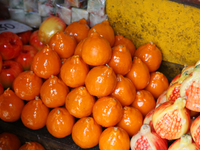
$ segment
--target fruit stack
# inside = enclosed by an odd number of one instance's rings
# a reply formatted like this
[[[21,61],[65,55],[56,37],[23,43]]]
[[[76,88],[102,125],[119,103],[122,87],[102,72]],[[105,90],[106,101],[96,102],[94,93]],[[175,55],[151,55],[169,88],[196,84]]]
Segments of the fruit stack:
[[[107,20],[90,27],[84,18],[74,22],[66,26],[65,22],[58,17],[50,16],[43,22],[38,30],[33,32],[28,39],[30,45],[38,51],[31,56],[29,67],[23,70],[22,64],[18,61],[21,66],[21,69],[12,81],[7,79],[8,75],[1,76],[1,74],[5,74],[5,70],[12,70],[4,63],[11,60],[17,62],[19,56],[23,51],[23,45],[21,40],[16,56],[10,57],[9,51],[16,50],[15,46],[9,49],[5,46],[1,46],[0,51],[2,58],[3,66],[0,73],[0,81],[3,85],[3,89],[0,96],[0,119],[11,123],[21,119],[24,126],[33,131],[46,127],[49,133],[58,140],[67,136],[71,136],[75,144],[84,149],[92,148],[98,146],[100,150],[127,150],[154,149],[158,150],[177,149],[185,147],[190,147],[190,149],[200,149],[198,137],[199,127],[198,119],[192,120],[198,116],[199,108],[198,97],[199,99],[199,62],[192,66],[185,67],[181,74],[174,78],[170,83],[165,75],[158,71],[162,61],[162,54],[160,49],[152,42],[147,43],[136,48],[131,40],[120,34],[114,31]],[[0,38],[7,40],[12,36],[4,36],[12,33],[5,32],[0,34]],[[13,41],[9,44],[16,45]],[[1,41],[1,45],[6,44]]]

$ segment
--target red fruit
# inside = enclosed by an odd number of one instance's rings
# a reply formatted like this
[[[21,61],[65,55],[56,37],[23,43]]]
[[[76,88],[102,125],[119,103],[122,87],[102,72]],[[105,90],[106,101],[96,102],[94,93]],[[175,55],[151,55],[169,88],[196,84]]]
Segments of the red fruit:
[[[200,64],[196,63],[195,67],[191,76],[187,77],[182,83],[180,87],[180,96],[182,97],[186,97],[186,108],[188,108],[190,110],[200,112],[200,91],[199,93],[200,87]]]
[[[152,131],[153,130],[154,130],[153,126],[152,117],[155,110],[154,108],[153,110],[152,110],[144,117],[143,124],[147,124],[150,125]]]
[[[17,34],[21,40],[23,44],[23,45],[28,44],[30,37],[32,33],[32,31],[30,30],[28,31],[22,32]]]
[[[0,149],[3,150],[19,150],[20,146],[21,146],[21,142],[19,138],[14,134],[9,132],[4,132],[0,134]]]
[[[166,94],[167,101],[171,101],[170,100],[174,101],[178,98],[180,97],[180,87],[182,83],[184,80],[185,79],[190,76],[188,73],[188,71],[183,71],[185,72],[182,72],[178,80],[178,81],[171,85],[169,87]]]
[[[38,32],[39,40],[44,44],[48,44],[49,42],[49,41],[53,35],[59,31],[64,31],[66,27],[66,25],[64,21],[60,18],[56,16],[51,16],[47,18],[42,22],[42,23],[39,28],[39,34]]]
[[[0,82],[3,86],[5,90],[6,89],[9,87],[11,88],[14,80],[18,75],[20,73],[23,71],[22,65],[19,63],[13,60],[4,60],[3,63],[2,71],[0,73]]]
[[[190,128],[190,132],[193,139],[197,146],[200,148],[200,135],[199,137],[200,133],[200,116],[198,116],[192,123]]]
[[[14,92],[15,91],[13,91],[8,88],[8,90],[7,88],[1,96],[0,94],[0,119],[6,122],[14,122],[20,119],[21,113],[24,106],[24,101],[17,96]]]
[[[3,94],[4,90],[3,86],[0,82],[0,95]]]
[[[132,135],[131,142],[131,150],[167,150],[167,142],[166,140],[161,138],[156,132],[152,131],[151,132],[151,128],[150,125],[146,124],[143,124],[141,127],[139,132],[133,136]]]
[[[18,56],[20,51],[21,51],[23,44],[21,40],[18,36],[18,35],[12,32],[8,31],[0,33],[0,53],[2,56],[3,60],[7,60],[12,59]]]
[[[0,72],[1,72],[3,64],[3,62],[1,54],[0,55]]]
[[[188,132],[190,125],[191,120],[189,111],[185,108],[186,100],[183,98],[179,98],[174,101],[168,101],[161,104],[157,107],[156,108],[152,116],[153,126],[157,134],[161,136],[160,137],[165,139],[172,140],[180,138],[180,137]]]
[[[39,38],[38,34],[39,30],[37,30],[33,32],[32,33],[29,40],[29,44],[33,46],[34,47],[39,51],[44,48],[45,44],[42,43],[39,39]]]
[[[14,60],[18,62],[22,65],[24,71],[30,70],[31,64],[33,59],[37,52],[38,52],[36,48],[30,45],[23,45],[23,47],[21,51],[20,52],[20,53]]]
[[[167,100],[166,96],[167,90],[166,90],[157,98],[156,105],[166,102]]]
[[[200,150],[197,145],[193,142],[191,135],[187,134],[184,135],[180,137],[182,138],[180,138],[175,141],[169,146],[168,150]]]

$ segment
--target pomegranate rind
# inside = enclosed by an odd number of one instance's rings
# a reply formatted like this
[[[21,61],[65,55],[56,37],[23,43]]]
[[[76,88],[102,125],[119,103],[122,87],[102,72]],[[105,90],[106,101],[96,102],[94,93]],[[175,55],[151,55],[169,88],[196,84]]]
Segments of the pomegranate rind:
[[[185,108],[186,100],[183,98],[179,98],[174,101],[168,101],[161,104],[157,107],[156,107],[152,117],[153,125],[154,128],[157,134],[162,138],[169,140],[174,140],[179,138],[183,135],[186,134],[189,130],[191,120],[189,111]]]
[[[200,112],[200,64],[196,65],[193,72],[191,76],[187,77],[182,83],[180,87],[180,96],[182,97],[186,97],[186,108],[188,108],[188,109],[193,111]]]
[[[184,149],[187,150],[185,149],[190,150],[199,150],[198,146],[192,141],[192,139],[191,135],[187,134],[184,135],[180,137],[182,138],[180,138],[175,141],[169,146],[168,150],[182,150]]]
[[[167,95],[167,90],[166,90],[157,98],[156,105],[166,102],[167,100],[166,93]]]
[[[157,150],[167,150],[168,145],[166,140],[161,138],[156,132],[152,131],[150,125],[146,124],[143,124],[140,129],[140,131],[138,131],[138,133],[133,136],[132,135],[131,142],[131,150],[142,150],[146,149]]]
[[[198,147],[200,148],[200,135],[199,137],[200,131],[200,116],[198,116],[192,123],[190,129],[190,133],[192,137],[192,138]]]

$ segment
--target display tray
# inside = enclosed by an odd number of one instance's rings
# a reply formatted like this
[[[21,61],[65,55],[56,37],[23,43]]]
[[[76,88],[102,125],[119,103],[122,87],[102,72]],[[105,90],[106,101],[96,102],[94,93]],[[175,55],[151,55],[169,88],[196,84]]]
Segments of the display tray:
[[[12,133],[18,136],[22,144],[26,143],[24,142],[34,141],[38,142],[43,145],[46,150],[85,150],[81,148],[73,142],[71,135],[68,136],[64,138],[56,138],[51,135],[46,128],[47,127],[43,127],[42,129],[37,130],[33,130],[29,129],[23,125],[23,123],[19,120],[13,123],[5,122],[0,119],[0,133],[5,132],[7,132]],[[87,150],[99,150],[98,145],[94,147]]]

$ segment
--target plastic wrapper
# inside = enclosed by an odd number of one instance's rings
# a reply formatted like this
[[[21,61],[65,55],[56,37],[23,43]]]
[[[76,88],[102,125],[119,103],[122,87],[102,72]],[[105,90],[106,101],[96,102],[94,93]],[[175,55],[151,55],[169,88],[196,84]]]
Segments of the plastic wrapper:
[[[72,10],[69,8],[64,4],[56,4],[56,15],[60,18],[68,25],[71,23],[72,14]]]
[[[25,23],[25,13],[23,9],[15,9],[9,8],[8,11],[9,9],[10,18],[13,20],[23,23]]]
[[[88,12],[96,15],[103,16],[105,15],[105,8],[106,0],[88,0],[87,9]]]
[[[47,1],[40,1],[42,0],[38,1],[38,12],[40,16],[44,17],[51,16],[55,14],[55,11],[54,2],[49,0]]]
[[[39,28],[40,24],[41,26],[42,21],[41,16],[37,13],[29,12],[31,13],[26,13],[25,16],[25,23],[31,27],[35,28]]]
[[[9,0],[9,8],[18,9],[23,9],[24,5],[23,4],[23,0]]]
[[[65,2],[64,3],[70,7],[70,6],[75,7],[81,8],[84,4],[86,1],[87,0],[65,0]]]
[[[89,14],[86,9],[82,9],[74,7],[72,7],[72,22],[77,21],[83,18],[88,22],[89,22]]]
[[[38,12],[38,2],[37,4],[38,0],[23,0],[24,6],[24,11],[27,12]]]
[[[97,24],[100,23],[105,20],[109,18],[108,17],[106,14],[102,16],[97,15],[90,13],[89,20],[89,26],[92,27]]]

